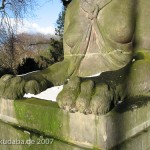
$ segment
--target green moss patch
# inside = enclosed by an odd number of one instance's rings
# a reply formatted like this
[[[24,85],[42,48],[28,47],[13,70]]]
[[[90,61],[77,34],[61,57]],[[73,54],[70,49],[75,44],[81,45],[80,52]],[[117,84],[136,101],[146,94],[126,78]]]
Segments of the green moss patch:
[[[64,114],[63,110],[59,109],[57,103],[49,101],[40,100],[33,98],[31,99],[26,99],[15,101],[14,106],[17,120],[18,120],[20,126],[27,128],[28,128],[39,131],[44,134],[49,135],[55,137],[59,139],[63,139],[63,132],[67,132],[70,130],[66,129],[65,131],[66,126],[68,129],[68,119],[64,118]],[[63,120],[66,119],[66,121]]]

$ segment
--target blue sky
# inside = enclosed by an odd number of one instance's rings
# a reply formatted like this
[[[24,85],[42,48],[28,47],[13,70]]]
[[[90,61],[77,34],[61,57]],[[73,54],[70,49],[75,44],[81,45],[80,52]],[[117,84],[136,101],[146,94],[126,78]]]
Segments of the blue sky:
[[[49,25],[54,26],[60,12],[62,8],[62,3],[60,3],[60,0],[45,0],[45,3],[44,0],[37,0],[39,1],[39,5],[41,6],[37,7],[37,10],[34,12],[36,16],[35,21],[36,22],[40,25],[44,27],[45,26]]]
[[[35,7],[34,12],[34,16],[26,17],[24,20],[24,24],[23,26],[19,26],[19,32],[31,32],[35,33],[38,32],[42,33],[47,34],[47,33],[54,34],[55,24],[56,26],[56,21],[58,18],[58,16],[62,9],[62,2],[61,4],[60,0],[37,0],[39,6]]]

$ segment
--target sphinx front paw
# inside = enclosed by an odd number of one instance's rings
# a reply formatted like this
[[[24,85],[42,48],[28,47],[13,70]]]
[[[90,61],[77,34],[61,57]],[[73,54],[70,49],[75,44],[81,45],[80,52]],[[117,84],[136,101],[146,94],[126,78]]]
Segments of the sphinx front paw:
[[[41,77],[39,80],[36,78],[30,77],[32,78],[27,78],[24,76],[17,76],[9,75],[5,75],[0,78],[0,97],[6,98],[7,99],[11,99],[13,100],[22,98],[26,92],[27,93],[35,94],[39,93],[44,90],[49,86],[47,80]]]
[[[72,77],[66,85],[65,84],[63,90],[61,91],[57,97],[57,101],[60,108],[67,110],[73,112],[71,111],[76,111],[76,100],[80,90],[80,78],[76,77],[73,77],[73,79]]]
[[[0,96],[4,98],[11,99],[18,99],[22,97],[23,97],[24,93],[25,80],[18,76],[9,75],[5,75],[1,77],[0,80]]]
[[[98,84],[91,80],[86,80],[82,81],[80,78],[76,77],[73,77],[75,78],[69,80],[69,81],[64,87],[64,88],[60,94],[58,95],[57,100],[58,104],[60,107],[61,108],[71,112],[74,112],[78,111],[85,114],[89,114],[102,115],[107,113],[112,109],[112,105],[114,102],[114,93],[113,89],[106,84],[104,83],[100,83]]]
[[[114,97],[114,93],[112,89],[106,84],[103,83],[101,84],[96,85],[95,92],[93,96],[92,97],[90,105],[91,110],[93,114],[98,115],[103,115],[107,113],[111,110],[111,107],[113,103]]]

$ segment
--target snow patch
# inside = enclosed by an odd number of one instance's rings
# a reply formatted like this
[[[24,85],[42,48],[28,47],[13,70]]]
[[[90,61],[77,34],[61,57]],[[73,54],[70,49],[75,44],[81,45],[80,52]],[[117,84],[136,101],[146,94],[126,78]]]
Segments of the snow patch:
[[[100,76],[101,73],[99,73],[89,76],[84,76],[87,77],[95,77]]]
[[[38,70],[30,72],[24,74],[16,75],[18,76],[22,76],[27,75],[32,73],[39,72],[41,70]]]
[[[25,98],[31,98],[31,97],[47,100],[56,101],[56,98],[58,94],[62,91],[63,87],[63,85],[59,86],[57,86],[50,88],[49,88],[46,90],[36,95],[32,94],[29,93],[24,95]]]
[[[132,59],[132,62],[135,62],[135,59]]]

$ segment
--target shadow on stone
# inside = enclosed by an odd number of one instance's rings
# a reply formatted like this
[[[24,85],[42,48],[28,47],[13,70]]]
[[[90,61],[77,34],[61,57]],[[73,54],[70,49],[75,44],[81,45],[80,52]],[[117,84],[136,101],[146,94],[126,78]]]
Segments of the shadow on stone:
[[[140,96],[142,97],[135,97],[128,99],[121,103],[116,106],[116,108],[114,108],[115,111],[119,113],[123,113],[127,111],[134,111],[134,109],[143,107],[147,106],[150,102],[150,97],[146,96],[148,97],[145,96],[145,97]]]

